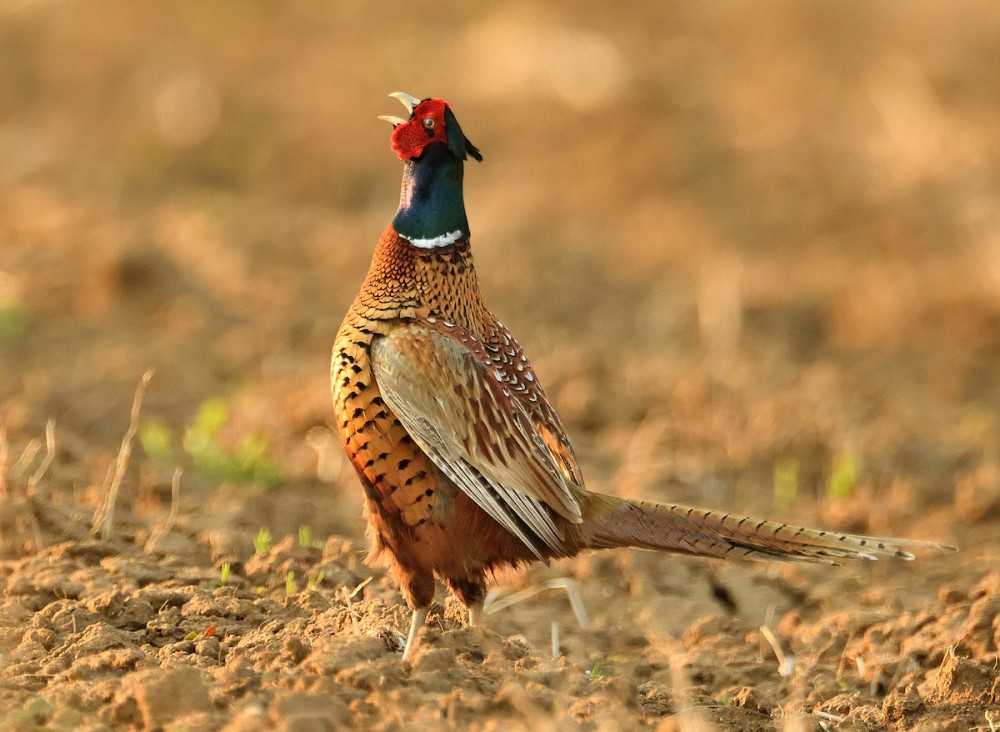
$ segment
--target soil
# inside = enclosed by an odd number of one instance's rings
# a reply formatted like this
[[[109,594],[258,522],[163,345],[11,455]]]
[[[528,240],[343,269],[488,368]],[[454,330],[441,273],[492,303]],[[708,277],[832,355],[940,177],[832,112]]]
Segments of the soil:
[[[418,2],[392,23],[361,6],[23,3],[0,17],[0,729],[284,730],[373,729],[994,730],[1000,723],[1000,193],[1000,23],[991,5],[913,6],[776,3],[746,8],[637,3],[632,15],[608,20],[605,6],[578,1],[564,11]],[[591,489],[647,499],[691,503],[834,529],[942,541],[961,551],[918,550],[916,562],[873,561],[837,567],[718,562],[628,551],[604,552],[500,575],[484,627],[469,627],[457,601],[441,592],[411,663],[399,653],[410,614],[381,568],[367,566],[360,488],[329,427],[328,349],[395,201],[399,170],[376,115],[400,112],[388,91],[446,95],[487,162],[467,169],[466,184],[479,275],[488,300],[526,348],[573,440]]]

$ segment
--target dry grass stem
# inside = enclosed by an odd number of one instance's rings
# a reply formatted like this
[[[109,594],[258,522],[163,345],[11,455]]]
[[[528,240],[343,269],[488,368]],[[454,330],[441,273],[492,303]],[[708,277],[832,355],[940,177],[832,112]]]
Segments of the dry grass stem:
[[[852,643],[855,635],[852,631],[845,644],[838,663],[835,679],[839,684],[842,681],[844,673],[846,669],[848,661],[848,650],[852,647]]]
[[[347,606],[352,624],[353,631],[355,636],[361,636],[360,626],[358,622],[358,614],[354,609],[352,599],[366,586],[375,578],[369,577],[359,583],[350,593],[345,586],[341,586],[341,592],[344,597],[346,606]]]
[[[150,550],[154,549],[158,541],[172,529],[178,516],[179,510],[180,488],[180,481],[183,471],[181,468],[176,468],[173,474],[171,484],[171,504],[168,516],[164,524],[150,539],[146,544],[146,549]]]
[[[884,691],[887,694],[896,688],[904,674],[911,670],[914,665],[911,655],[908,653],[902,657],[897,665],[895,670]],[[873,690],[877,692],[877,680],[883,674],[880,668],[880,673],[872,680]]]
[[[778,661],[778,669],[779,675],[786,678],[790,676],[794,667],[794,657],[784,652],[779,641],[771,629],[767,625],[763,625],[759,628],[761,633],[771,647]]]
[[[50,419],[46,424],[46,453],[39,466],[28,481],[27,490],[27,494],[30,498],[35,496],[38,483],[47,471],[55,457],[55,421]]]
[[[26,472],[29,466],[41,448],[42,442],[39,438],[33,438],[26,445],[18,459],[9,470],[10,477],[17,479]]]
[[[581,595],[574,581],[569,578],[564,577],[550,580],[511,594],[501,598],[492,593],[487,597],[484,603],[484,611],[489,615],[523,601],[549,589],[561,589],[565,591],[575,616],[582,630],[586,630],[589,626],[589,616],[583,603]]]
[[[326,427],[313,427],[308,432],[305,439],[308,446],[315,451],[317,457],[316,474],[317,479],[326,483],[335,483],[341,474],[344,461],[340,443],[336,436]]]
[[[821,719],[837,723],[843,722],[845,718],[843,716],[830,713],[822,711],[816,711],[812,713]]]
[[[109,541],[113,535],[115,506],[123,477],[128,466],[133,442],[137,430],[143,395],[154,373],[151,368],[144,373],[137,387],[132,407],[129,426],[122,440],[116,461],[113,465],[114,472],[109,471],[110,481],[106,480],[105,487],[102,491],[103,499],[94,514],[91,531],[95,534],[99,532],[103,541]]]

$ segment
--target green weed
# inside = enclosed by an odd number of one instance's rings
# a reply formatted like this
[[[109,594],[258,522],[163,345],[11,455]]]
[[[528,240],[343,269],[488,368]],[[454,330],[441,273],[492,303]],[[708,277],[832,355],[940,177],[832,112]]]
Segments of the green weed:
[[[588,680],[592,682],[597,680],[601,678],[600,667],[600,662],[598,658],[595,662],[589,674]]]
[[[199,409],[194,421],[185,428],[183,443],[185,451],[189,454],[196,472],[205,477],[223,482],[267,486],[274,485],[280,481],[280,471],[267,457],[268,448],[266,438],[258,433],[250,433],[242,437],[232,450],[220,442],[220,434],[229,421],[230,411],[226,401],[220,398],[206,400]]]
[[[797,459],[792,457],[779,459],[775,464],[773,470],[773,501],[776,507],[783,509],[787,509],[794,505],[797,498],[799,487],[799,463]]]
[[[249,433],[241,437],[233,448],[223,442],[222,433],[230,419],[230,408],[223,398],[213,398],[202,403],[192,421],[184,427],[182,446],[196,473],[203,478],[217,482],[268,487],[280,483],[281,475],[279,468],[269,457],[267,439],[259,433]],[[159,465],[175,465],[177,461],[174,448],[175,440],[173,432],[164,422],[149,419],[141,425],[139,432],[140,442],[149,457]]]
[[[156,463],[163,466],[171,466],[177,463],[173,446],[173,432],[164,422],[157,420],[147,420],[141,424],[138,433],[139,441],[147,455]]]
[[[309,576],[307,579],[307,587],[311,590],[317,590],[322,583],[325,577],[325,570],[320,570],[317,574],[313,576]]]
[[[270,531],[265,526],[259,529],[252,541],[254,547],[255,553],[262,553],[268,551],[271,547],[273,543],[273,537]]]
[[[828,499],[835,501],[846,499],[854,493],[857,487],[862,467],[860,458],[853,453],[847,452],[841,454],[835,459],[826,491]]]
[[[18,336],[26,330],[28,325],[28,315],[26,309],[17,305],[0,307],[0,341],[12,339]]]
[[[315,538],[312,531],[311,527],[307,525],[301,525],[298,530],[298,541],[300,546],[306,548],[323,548],[324,542]]]

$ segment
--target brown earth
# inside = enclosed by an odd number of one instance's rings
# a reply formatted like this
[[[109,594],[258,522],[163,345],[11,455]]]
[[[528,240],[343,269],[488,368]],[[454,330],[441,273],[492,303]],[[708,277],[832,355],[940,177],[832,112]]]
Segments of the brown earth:
[[[750,5],[637,3],[629,14],[580,0],[560,9],[421,2],[391,12],[361,4],[97,3],[7,3],[0,16],[0,729],[458,729],[995,730],[1000,718],[1000,19],[992,4],[770,3]],[[400,111],[383,95],[395,89],[447,97],[487,161],[466,174],[476,256],[487,298],[525,346],[571,434],[592,489],[650,499],[681,501],[841,529],[946,541],[960,553],[919,552],[918,561],[823,567],[709,562],[628,551],[598,553],[497,578],[501,598],[521,589],[538,593],[488,615],[487,628],[467,628],[455,600],[441,596],[411,665],[400,662],[399,641],[409,613],[380,569],[366,567],[359,487],[328,426],[327,350],[395,201],[399,170],[376,115]],[[119,453],[138,381],[152,367],[129,457]],[[583,629],[558,582],[571,579],[591,622]],[[91,531],[95,510],[116,493],[106,537]]]

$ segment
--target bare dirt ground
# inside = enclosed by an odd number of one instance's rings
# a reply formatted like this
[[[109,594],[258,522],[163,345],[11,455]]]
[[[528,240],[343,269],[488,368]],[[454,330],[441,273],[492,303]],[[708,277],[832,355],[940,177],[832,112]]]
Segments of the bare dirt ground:
[[[575,2],[561,10],[420,2],[390,15],[355,4],[100,3],[20,2],[0,10],[0,729],[322,730],[326,729],[995,730],[1000,720],[1000,23],[992,4],[770,3],[750,7],[649,3],[609,19],[606,4]],[[960,553],[920,551],[917,561],[824,567],[706,562],[630,551],[598,553],[497,578],[500,594],[538,589],[529,599],[489,614],[487,628],[466,628],[459,606],[442,594],[412,664],[401,663],[398,643],[409,613],[380,569],[366,566],[360,492],[328,426],[327,350],[395,202],[399,171],[377,115],[400,111],[383,95],[394,90],[447,97],[487,161],[466,173],[477,265],[488,300],[525,346],[571,434],[592,489],[709,506],[839,529],[938,540],[961,547]],[[127,457],[121,451],[138,382],[152,368]],[[571,579],[590,618],[583,629],[564,591],[544,588]],[[104,537],[91,526],[115,493]]]

